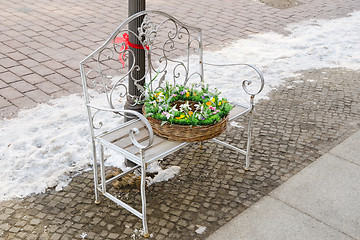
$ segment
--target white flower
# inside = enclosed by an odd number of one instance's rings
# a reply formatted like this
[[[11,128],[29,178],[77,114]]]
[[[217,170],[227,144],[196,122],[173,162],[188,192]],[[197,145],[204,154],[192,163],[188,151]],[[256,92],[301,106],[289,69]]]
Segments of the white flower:
[[[174,116],[174,115],[168,112],[163,112],[163,113],[166,117],[168,119]]]
[[[180,112],[182,112],[186,111],[186,113],[189,109],[190,111],[190,106],[188,101],[185,103],[180,105]]]
[[[176,109],[176,105],[175,105],[172,107],[173,108],[168,111],[170,112],[175,112],[179,110]]]
[[[195,104],[194,107],[195,105],[196,109],[195,111],[201,110],[200,111],[202,114],[204,106],[201,104]]]

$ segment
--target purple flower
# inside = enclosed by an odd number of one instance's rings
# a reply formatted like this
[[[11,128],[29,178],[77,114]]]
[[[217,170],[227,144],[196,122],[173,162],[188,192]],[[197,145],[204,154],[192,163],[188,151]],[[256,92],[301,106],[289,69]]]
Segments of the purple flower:
[[[176,97],[177,95],[178,94],[173,94],[173,97]]]
[[[205,100],[205,96],[201,96],[203,100],[204,98]]]
[[[181,91],[180,94],[183,95],[187,92],[184,90],[185,91]]]

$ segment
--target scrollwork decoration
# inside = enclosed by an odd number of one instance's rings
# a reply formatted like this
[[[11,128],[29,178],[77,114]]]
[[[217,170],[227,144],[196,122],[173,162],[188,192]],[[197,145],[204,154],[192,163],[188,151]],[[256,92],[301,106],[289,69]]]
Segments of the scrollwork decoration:
[[[253,100],[253,98],[254,96],[259,94],[263,89],[264,85],[264,78],[262,73],[259,69],[252,65],[248,64],[217,64],[205,63],[203,64],[213,66],[220,67],[224,67],[241,66],[245,66],[249,67],[256,72],[258,76],[260,81],[260,85],[258,89],[255,91],[253,91],[249,90],[247,86],[251,85],[254,82],[252,81],[247,79],[242,81],[242,86],[245,92],[251,96]]]
[[[202,57],[202,50],[200,33],[200,29],[188,27],[170,16],[156,11],[148,11],[130,19],[122,24],[107,41],[107,42],[88,57],[86,59],[87,65],[92,59],[95,66],[86,73],[84,77],[89,88],[95,88],[98,83],[105,94],[109,107],[114,109],[118,98],[129,98],[133,99],[135,104],[141,102],[145,95],[145,90],[143,83],[147,81],[151,82],[149,86],[152,89],[161,88],[163,82],[170,80],[175,84],[187,84],[192,77],[202,82],[202,71],[194,71],[189,69],[190,54],[194,54]],[[146,61],[145,74],[139,77],[140,66],[134,64],[128,61],[135,58],[135,53],[132,47],[127,46],[130,42],[123,41],[125,33],[136,38],[144,48]],[[138,18],[143,16],[143,20],[137,32],[130,31],[127,27],[129,22]],[[126,83],[129,77],[140,92],[140,96],[131,96]],[[160,80],[156,81],[157,85],[154,85],[150,80],[154,74],[161,76]],[[120,78],[113,82],[113,76],[119,77],[115,74],[120,74]],[[178,53],[182,53],[184,57],[180,59]],[[152,19],[152,14],[158,15]]]
[[[99,74],[99,70],[95,69],[91,69],[86,73],[85,78],[86,76],[86,83],[87,87],[92,89],[96,87],[97,83],[96,77],[91,77],[89,76],[93,73],[96,73],[97,75]]]
[[[102,128],[104,124],[102,123],[104,122],[100,121],[96,123],[95,124],[95,120],[94,120],[96,116],[100,111],[101,113],[101,110],[96,110],[94,114],[93,114],[91,118],[92,124],[94,128],[94,129],[98,130]]]
[[[156,37],[157,31],[157,25],[151,21],[150,17],[147,14],[146,16],[145,14],[144,19],[141,25],[138,29],[138,34],[139,38],[143,43],[145,45],[150,47],[153,44]]]

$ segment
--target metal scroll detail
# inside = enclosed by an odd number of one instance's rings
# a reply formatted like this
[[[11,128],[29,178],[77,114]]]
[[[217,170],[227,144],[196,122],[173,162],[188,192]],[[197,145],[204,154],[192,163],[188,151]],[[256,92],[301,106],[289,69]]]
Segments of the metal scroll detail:
[[[150,17],[147,14],[146,16],[145,14],[144,19],[141,25],[138,29],[138,35],[141,40],[142,38],[142,42],[144,46],[148,46],[149,47],[154,44],[154,42],[158,29],[157,30],[157,25],[151,21]]]
[[[227,67],[244,66],[248,67],[255,72],[259,79],[259,84],[257,85],[255,90],[251,90],[247,87],[253,84],[253,81],[249,80],[246,79],[242,81],[242,87],[246,93],[250,95],[250,105],[251,111],[253,111],[255,102],[254,101],[255,96],[257,95],[263,90],[265,81],[262,72],[256,67],[252,65],[248,64],[237,63],[235,64],[220,64],[204,63],[204,65],[209,65],[215,67]],[[250,122],[252,121],[250,120],[249,120]]]
[[[142,24],[138,31],[139,31],[139,38],[143,40],[143,45],[145,46],[147,55],[147,65],[149,76],[149,80],[153,80],[154,76],[159,76],[159,80],[152,82],[149,87],[153,90],[160,87],[165,80],[174,84],[181,84],[185,85],[197,75],[200,83],[202,80],[202,75],[200,64],[202,56],[201,33],[198,29],[195,30],[188,27],[169,16],[158,23],[154,23],[151,19],[149,15],[146,15]],[[197,70],[190,69],[190,57],[193,55],[198,55],[197,64],[200,68]]]
[[[114,32],[104,44],[81,62],[82,76],[86,89],[84,91],[86,96],[87,102],[92,104],[95,100],[89,94],[88,90],[93,89],[104,96],[106,100],[106,105],[102,103],[102,107],[111,108],[122,108],[127,98],[132,98],[135,104],[141,101],[146,93],[143,84],[145,80],[145,86],[153,90],[162,86],[165,81],[175,84],[203,83],[202,54],[201,33],[200,29],[188,26],[167,14],[157,11],[144,11],[131,17],[120,25],[118,29]],[[145,72],[143,76],[134,78],[140,67],[133,63],[129,67],[129,58],[135,58],[134,46],[129,47],[129,44],[145,50]],[[128,29],[128,24],[132,21],[136,21],[139,17],[143,17],[143,21],[137,32],[133,32]],[[128,83],[130,77],[140,93],[140,96],[133,96],[129,94]],[[129,42],[130,36],[139,40],[140,46]],[[158,77],[152,82],[156,75]]]
[[[260,82],[258,87],[255,91],[253,90],[248,89],[248,86],[252,84],[254,82],[246,79],[242,81],[242,86],[245,92],[248,94],[253,97],[258,94],[263,90],[265,81],[262,73],[258,68],[250,64],[234,63],[236,64],[220,64],[204,63],[204,65],[208,65],[216,67],[225,67],[242,66],[246,66],[252,69],[258,75],[259,79]]]

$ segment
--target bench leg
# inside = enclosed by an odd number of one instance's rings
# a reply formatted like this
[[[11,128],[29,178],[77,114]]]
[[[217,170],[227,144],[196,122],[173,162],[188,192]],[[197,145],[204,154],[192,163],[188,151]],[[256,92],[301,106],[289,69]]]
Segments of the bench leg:
[[[145,151],[141,150],[141,157],[142,161],[141,166],[141,187],[140,185],[142,204],[142,213],[143,231],[143,235],[146,239],[147,238],[151,235],[148,232],[147,222],[146,209],[146,195],[145,191],[146,185],[146,166],[144,156],[144,152]]]
[[[252,121],[254,109],[254,96],[251,96],[251,102],[250,100],[251,105],[251,109],[252,108],[249,113],[248,130],[248,135],[246,151],[246,163],[245,170],[249,170],[250,160],[250,148],[251,144],[252,126]]]
[[[100,204],[98,188],[98,168],[97,164],[96,149],[95,142],[93,139],[92,143],[93,159],[93,166],[94,182],[94,186],[95,200],[95,204]]]
[[[248,135],[246,151],[246,163],[245,170],[249,170],[250,160],[250,153],[251,137],[251,132],[252,118],[252,114],[250,113],[248,125]]]
[[[105,193],[106,191],[105,174],[104,157],[104,148],[102,144],[100,144],[100,167],[101,181],[101,185],[102,193]]]

